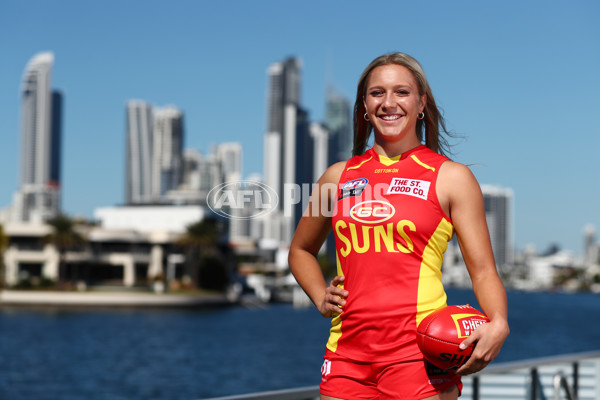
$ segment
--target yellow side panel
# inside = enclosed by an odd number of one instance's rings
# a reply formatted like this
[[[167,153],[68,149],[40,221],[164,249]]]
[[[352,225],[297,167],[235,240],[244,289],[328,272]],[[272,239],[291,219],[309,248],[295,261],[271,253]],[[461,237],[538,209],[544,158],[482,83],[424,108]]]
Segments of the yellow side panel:
[[[331,324],[330,335],[326,346],[330,351],[335,352],[337,349],[338,342],[342,334],[342,322],[340,314],[335,314],[332,318]],[[337,272],[338,276],[343,276],[343,272],[339,261],[339,257],[336,256]],[[337,286],[343,289],[344,287],[343,282]]]
[[[453,231],[453,227],[451,223],[443,218],[430,239],[424,251],[420,271],[417,304],[417,326],[431,312],[445,306],[447,297],[442,284],[442,277],[441,266],[443,258],[443,254],[447,248],[448,244],[448,240],[452,237]]]

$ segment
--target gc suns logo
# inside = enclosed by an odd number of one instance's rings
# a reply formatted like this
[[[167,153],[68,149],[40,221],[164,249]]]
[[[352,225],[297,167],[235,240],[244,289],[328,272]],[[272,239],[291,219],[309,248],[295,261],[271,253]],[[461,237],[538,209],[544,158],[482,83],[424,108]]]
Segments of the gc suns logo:
[[[395,213],[395,209],[392,204],[386,201],[374,200],[368,200],[356,204],[350,209],[349,213],[350,217],[356,221],[367,224],[375,224],[383,222],[391,218]]]

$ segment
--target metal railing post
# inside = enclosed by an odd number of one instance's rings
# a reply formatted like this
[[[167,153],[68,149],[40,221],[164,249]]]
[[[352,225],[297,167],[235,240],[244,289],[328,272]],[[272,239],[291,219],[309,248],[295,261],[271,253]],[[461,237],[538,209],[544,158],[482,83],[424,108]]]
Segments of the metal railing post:
[[[479,376],[474,376],[472,380],[472,400],[479,400]]]
[[[538,371],[535,367],[530,369],[530,378],[531,382],[530,387],[530,396],[531,394],[530,400],[538,400],[538,379],[539,381]]]
[[[578,397],[579,377],[579,364],[576,360],[572,365],[573,367],[573,394],[575,399],[579,398]]]
[[[554,375],[553,379],[554,395],[554,400],[561,400],[561,386],[564,390],[566,395],[567,400],[575,400],[576,398],[573,394],[570,387],[569,387],[566,375],[560,370]]]

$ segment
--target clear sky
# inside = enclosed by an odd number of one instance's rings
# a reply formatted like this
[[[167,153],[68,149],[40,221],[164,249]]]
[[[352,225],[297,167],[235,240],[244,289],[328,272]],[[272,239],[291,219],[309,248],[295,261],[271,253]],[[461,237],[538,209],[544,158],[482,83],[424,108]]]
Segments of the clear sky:
[[[158,106],[175,105],[185,113],[185,147],[208,152],[213,144],[229,141],[241,141],[244,151],[244,176],[262,172],[262,147],[266,116],[267,66],[290,55],[302,58],[302,102],[314,122],[323,120],[327,84],[353,101],[356,82],[365,66],[376,56],[391,51],[403,51],[416,57],[423,65],[439,105],[443,108],[449,128],[464,138],[454,142],[454,160],[471,165],[480,183],[512,188],[515,195],[515,244],[518,250],[531,243],[542,251],[554,242],[579,254],[581,250],[583,228],[590,223],[600,230],[600,185],[599,168],[600,130],[596,121],[600,107],[600,3],[594,0],[556,1],[390,1],[386,2],[305,0],[300,2],[277,0],[186,1],[126,0],[83,1],[4,0],[0,7],[0,207],[8,207],[19,184],[20,81],[26,64],[38,51],[54,52],[53,87],[64,92],[63,151],[63,209],[68,215],[92,217],[94,208],[119,204],[124,200],[125,104],[130,99],[142,99]]]

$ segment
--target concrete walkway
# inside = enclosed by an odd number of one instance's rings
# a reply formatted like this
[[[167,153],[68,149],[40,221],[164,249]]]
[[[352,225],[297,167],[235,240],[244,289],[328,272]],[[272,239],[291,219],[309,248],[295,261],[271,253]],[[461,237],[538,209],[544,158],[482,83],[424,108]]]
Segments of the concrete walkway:
[[[82,306],[86,307],[97,306],[126,307],[186,307],[219,306],[231,304],[224,295],[163,294],[127,292],[70,292],[48,291],[27,291],[5,290],[0,292],[0,307],[5,306]]]

